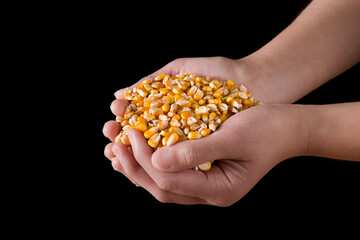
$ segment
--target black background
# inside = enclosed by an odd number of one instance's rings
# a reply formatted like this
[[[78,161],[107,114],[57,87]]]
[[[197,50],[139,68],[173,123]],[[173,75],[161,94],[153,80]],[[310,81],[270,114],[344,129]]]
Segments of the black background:
[[[142,188],[137,188],[121,174],[113,170],[109,160],[103,154],[104,147],[109,142],[102,134],[103,123],[114,118],[109,108],[116,90],[130,85],[176,58],[222,56],[237,59],[254,52],[273,38],[294,20],[309,1],[292,1],[255,1],[251,3],[235,2],[225,4],[209,3],[205,6],[197,7],[189,3],[168,3],[159,7],[143,5],[137,6],[130,5],[121,7],[89,5],[79,6],[67,6],[66,11],[56,14],[57,18],[39,29],[47,35],[40,40],[42,63],[46,70],[43,77],[52,92],[47,94],[51,95],[55,110],[48,110],[52,124],[46,130],[52,136],[58,136],[58,140],[49,141],[49,151],[45,155],[46,167],[37,178],[36,184],[31,185],[28,196],[33,200],[26,209],[33,214],[41,214],[41,220],[52,222],[56,219],[56,228],[61,232],[71,229],[78,229],[81,223],[85,223],[83,229],[88,232],[97,232],[99,225],[105,225],[109,232],[125,231],[130,226],[160,226],[165,226],[169,229],[181,229],[183,233],[192,228],[210,232],[218,227],[218,231],[226,229],[227,224],[231,224],[226,232],[233,232],[232,227],[243,221],[256,225],[262,223],[273,223],[275,219],[281,219],[281,223],[290,223],[299,219],[306,219],[300,227],[306,229],[325,221],[336,223],[358,218],[360,199],[358,195],[360,179],[360,167],[358,163],[311,157],[302,157],[286,160],[272,169],[248,194],[235,204],[226,208],[207,206],[186,206],[160,203]],[[342,102],[359,101],[360,96],[356,83],[360,76],[358,65],[322,86],[296,103],[303,104],[326,104]]]

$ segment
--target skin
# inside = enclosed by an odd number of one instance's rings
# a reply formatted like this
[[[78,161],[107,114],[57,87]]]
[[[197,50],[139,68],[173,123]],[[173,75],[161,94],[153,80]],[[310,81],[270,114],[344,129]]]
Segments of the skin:
[[[183,72],[225,80],[232,79],[237,85],[244,84],[256,98],[266,104],[248,109],[233,116],[223,123],[216,132],[204,138],[176,143],[172,146],[165,146],[154,153],[140,132],[134,129],[129,129],[130,148],[121,143],[113,143],[115,136],[120,132],[120,125],[114,121],[107,122],[103,129],[104,135],[113,141],[105,147],[105,155],[112,160],[112,166],[136,184],[144,188],[160,201],[184,204],[207,204],[219,206],[229,206],[243,197],[266,173],[283,160],[296,156],[308,155],[355,161],[360,161],[360,102],[317,106],[290,104],[360,61],[360,31],[355,31],[360,20],[360,2],[353,0],[336,1],[332,0],[313,1],[291,25],[265,46],[247,57],[237,60],[220,57],[208,58],[193,58],[177,59],[148,77],[153,78],[162,72],[171,75]],[[127,103],[123,98],[123,89],[115,93],[116,99],[111,105],[112,112],[117,116],[122,116]],[[201,163],[216,159],[216,163],[208,173],[189,169]],[[144,78],[131,87],[137,86]]]

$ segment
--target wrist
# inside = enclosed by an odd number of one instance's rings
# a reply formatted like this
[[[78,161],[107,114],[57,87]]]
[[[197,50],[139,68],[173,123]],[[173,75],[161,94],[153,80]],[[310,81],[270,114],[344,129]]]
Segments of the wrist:
[[[294,157],[308,155],[308,138],[309,134],[308,113],[308,106],[304,105],[287,104],[288,108],[285,112],[286,116],[284,124],[282,123],[284,131],[284,144],[288,147],[284,147],[284,156],[283,160]]]
[[[265,61],[253,54],[246,57],[239,59],[235,60],[237,66],[237,70],[239,79],[249,90],[255,98],[262,102],[267,104],[280,103],[292,103],[286,99],[281,98],[281,93],[277,87],[277,78],[273,77],[275,75],[272,70],[273,69],[268,67],[266,61]]]

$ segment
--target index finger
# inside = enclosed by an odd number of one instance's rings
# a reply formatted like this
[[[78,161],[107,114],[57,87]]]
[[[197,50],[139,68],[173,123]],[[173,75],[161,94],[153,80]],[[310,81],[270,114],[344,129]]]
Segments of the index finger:
[[[147,79],[152,79],[161,74],[164,73],[168,75],[171,75],[178,71],[179,66],[177,65],[180,65],[175,62],[177,61],[174,61],[169,63],[160,69],[153,73],[145,77],[144,77],[134,84],[132,86],[128,87],[130,89],[137,88],[141,83]],[[117,99],[124,99],[124,93],[127,88],[123,88],[115,92],[115,94],[114,94]]]

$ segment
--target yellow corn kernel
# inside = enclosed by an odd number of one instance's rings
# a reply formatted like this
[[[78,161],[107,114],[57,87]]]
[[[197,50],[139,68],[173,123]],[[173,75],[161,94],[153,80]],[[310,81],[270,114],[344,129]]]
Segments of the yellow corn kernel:
[[[167,74],[163,73],[154,78],[155,81],[163,80],[166,75]]]
[[[155,133],[148,141],[148,146],[149,144],[152,148],[156,148],[158,145],[160,141],[161,137],[162,136],[158,133]]]
[[[205,114],[208,113],[208,108],[205,106],[202,106],[198,107],[196,110],[195,108],[195,113],[201,115],[201,114]]]
[[[209,171],[211,168],[211,162],[207,162],[202,164],[201,164],[197,166],[201,171]]]
[[[235,87],[236,87],[234,82],[232,80],[228,80],[226,83],[226,85],[228,89],[229,91],[230,89],[230,91],[235,89]]]
[[[144,107],[150,108],[151,102],[152,104],[152,100],[150,99],[148,99],[144,101]]]
[[[147,139],[151,138],[152,136],[158,132],[158,128],[156,127],[151,127],[151,128],[144,132],[144,137]]]
[[[146,119],[142,117],[138,117],[136,121],[136,124],[143,124],[147,125],[147,120]]]
[[[191,102],[189,100],[183,99],[181,99],[177,101],[176,100],[176,104],[180,106],[181,107],[190,107],[191,106]]]
[[[188,90],[187,94],[188,96],[192,96],[196,93],[197,89],[197,87],[196,86],[193,86]]]
[[[168,88],[172,86],[173,86],[174,83],[173,80],[170,79],[165,82],[165,87]]]
[[[147,79],[143,81],[142,84],[142,85],[147,84],[148,84],[152,83],[152,79]]]
[[[161,142],[163,146],[167,146],[167,142],[169,138],[169,136],[166,136],[162,138],[161,141]]]
[[[162,107],[162,111],[165,113],[169,112],[170,108],[170,104],[169,103],[165,103]]]
[[[222,84],[218,81],[220,80],[215,79],[211,81],[210,80],[209,86],[210,86],[214,89],[212,90],[217,90],[221,85]]]
[[[144,84],[143,87],[147,92],[150,92],[154,89],[148,84]]]
[[[222,114],[222,116],[221,114],[219,118],[221,123],[223,123],[227,118],[228,117],[224,114]]]
[[[124,98],[127,100],[132,100],[133,99],[132,94],[132,90],[128,88],[127,88],[124,93]]]
[[[197,101],[198,101],[203,98],[204,94],[202,90],[198,89],[194,95],[193,98]]]
[[[172,90],[173,93],[178,94],[183,93],[183,90],[178,87],[174,87]]]
[[[179,137],[177,133],[172,133],[168,138],[166,144],[168,146],[170,146],[174,144],[179,141]]]
[[[210,130],[215,131],[217,129],[218,125],[218,124],[213,121],[212,120],[209,124],[209,129],[212,129]]]
[[[202,121],[206,123],[208,122],[209,118],[209,114],[202,114],[201,117]]]
[[[198,132],[189,132],[187,137],[189,138],[187,139],[193,140],[191,139],[196,139],[201,138],[201,134]]]
[[[123,133],[125,132],[120,132],[115,139],[115,142],[121,142],[126,145],[129,146],[130,144],[129,138],[128,138],[127,134]]]
[[[205,86],[201,89],[203,90],[201,91],[208,92],[212,91],[212,87],[210,86]]]
[[[167,120],[163,121],[159,121],[157,125],[157,126],[159,130],[163,130],[167,128],[169,124],[169,121]]]
[[[162,88],[161,87],[160,92],[162,95],[166,95],[170,90],[167,88]]]
[[[170,104],[174,103],[174,97],[171,95],[169,94],[165,96],[162,98],[163,103],[165,104],[166,103]]]
[[[169,132],[172,133],[176,133],[179,137],[184,135],[183,130],[182,132],[181,128],[177,127],[172,127],[174,126],[170,127],[170,128]]]
[[[130,120],[124,119],[125,120],[121,121],[121,127],[124,127],[130,124],[129,121]]]
[[[224,92],[224,88],[220,88],[214,92],[213,96],[216,98],[217,98],[221,97]]]
[[[164,87],[164,84],[161,82],[155,82],[151,84],[151,88],[152,87],[155,89],[159,89]]]
[[[151,115],[158,116],[162,114],[163,114],[163,113],[162,109],[154,107],[155,108],[150,108],[149,111],[150,116]]]
[[[211,133],[211,129],[207,129],[209,128],[205,129],[202,129],[200,132],[201,136],[203,137],[207,136]]]
[[[170,132],[170,128],[168,128],[164,130],[161,130],[160,135],[164,137],[168,137],[173,133]]]
[[[234,98],[230,96],[226,97],[226,102],[227,104],[231,104],[234,100]]]
[[[137,129],[142,132],[145,132],[147,130],[147,126],[145,124],[139,123],[140,124],[136,124],[135,127]]]
[[[183,111],[180,113],[181,119],[185,119],[185,120],[192,115],[190,111]]]
[[[223,112],[228,110],[228,105],[224,103],[222,103],[218,105],[218,109]]]
[[[249,107],[250,107],[254,104],[253,103],[250,99],[244,99],[242,102],[243,105]]]
[[[203,105],[207,102],[203,99],[201,99],[198,101],[199,105]]]
[[[189,86],[188,83],[189,82],[178,82],[178,87],[182,90],[187,90],[188,86]]]
[[[218,115],[214,112],[211,112],[209,116],[209,121],[210,121],[214,119],[216,119],[214,118]]]

